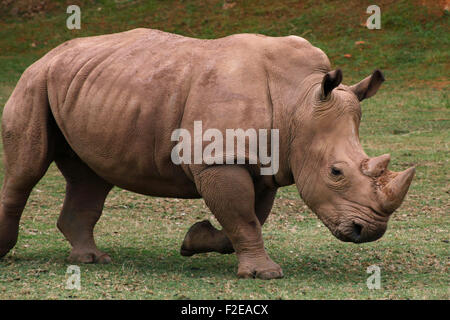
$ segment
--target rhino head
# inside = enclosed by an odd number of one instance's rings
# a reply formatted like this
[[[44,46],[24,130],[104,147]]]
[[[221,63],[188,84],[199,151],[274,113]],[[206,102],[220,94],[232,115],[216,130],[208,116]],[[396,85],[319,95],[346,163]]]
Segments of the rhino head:
[[[369,158],[362,149],[359,138],[359,128],[361,117],[360,101],[369,98],[375,94],[384,80],[382,73],[376,69],[371,76],[352,86],[341,85],[342,73],[339,69],[313,79],[311,88],[305,94],[306,105],[296,112],[292,120],[292,134],[289,162],[294,180],[301,196],[305,202],[339,240],[360,243],[377,240],[385,233],[390,215],[401,205],[415,173],[416,168],[412,167],[402,172],[393,172],[388,169],[390,154]]]

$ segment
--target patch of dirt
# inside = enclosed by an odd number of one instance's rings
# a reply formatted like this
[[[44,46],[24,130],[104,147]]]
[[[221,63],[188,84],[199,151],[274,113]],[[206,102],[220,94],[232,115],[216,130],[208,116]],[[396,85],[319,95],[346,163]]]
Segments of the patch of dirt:
[[[63,2],[48,0],[0,0],[0,16],[20,17],[25,18],[30,18],[43,13],[47,13],[52,11],[61,9],[65,8],[70,5],[81,5],[86,3],[91,4],[95,2],[92,0],[67,0]]]
[[[47,11],[51,5],[51,1],[45,0],[2,0],[0,3],[0,12],[2,12],[2,15],[18,16],[25,17],[31,17],[39,13]]]
[[[428,80],[412,79],[408,84],[409,88],[410,87],[431,88],[441,90],[448,89],[450,86],[450,80],[447,78],[436,78],[438,79]]]
[[[430,11],[430,13],[432,13],[438,16],[440,16],[444,15],[444,11],[449,11],[450,9],[450,0],[419,0],[420,5],[427,7]]]

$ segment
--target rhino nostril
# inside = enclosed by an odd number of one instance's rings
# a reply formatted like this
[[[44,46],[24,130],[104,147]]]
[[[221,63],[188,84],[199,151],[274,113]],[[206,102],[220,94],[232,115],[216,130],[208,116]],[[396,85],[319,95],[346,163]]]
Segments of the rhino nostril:
[[[353,222],[353,235],[356,241],[357,240],[361,238],[362,229],[364,228],[360,225],[360,224]]]

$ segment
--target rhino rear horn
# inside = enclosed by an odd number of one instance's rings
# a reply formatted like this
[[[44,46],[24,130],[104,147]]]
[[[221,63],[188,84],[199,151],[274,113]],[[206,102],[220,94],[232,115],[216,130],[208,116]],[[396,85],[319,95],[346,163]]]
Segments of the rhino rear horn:
[[[376,94],[381,85],[385,80],[385,79],[381,71],[377,69],[369,76],[364,79],[358,83],[350,87],[350,88],[355,94],[360,101],[370,97]]]
[[[322,100],[325,100],[329,98],[332,91],[335,88],[341,83],[342,79],[342,72],[340,69],[336,69],[336,70],[328,72],[323,78],[321,86],[321,96]]]

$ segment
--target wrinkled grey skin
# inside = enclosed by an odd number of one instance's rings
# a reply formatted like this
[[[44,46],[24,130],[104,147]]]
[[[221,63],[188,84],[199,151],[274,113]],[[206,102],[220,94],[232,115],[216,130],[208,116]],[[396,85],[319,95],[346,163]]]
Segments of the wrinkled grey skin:
[[[186,198],[203,198],[223,228],[217,231],[207,220],[191,226],[182,245],[181,254],[188,256],[196,253],[212,251],[224,253],[236,252],[239,261],[238,276],[268,279],[283,277],[282,269],[269,258],[265,251],[260,228],[270,212],[278,188],[295,183],[302,198],[337,238],[345,241],[364,242],[378,239],[385,232],[389,215],[400,206],[414,174],[414,167],[398,174],[387,170],[390,155],[368,158],[359,144],[358,130],[361,114],[360,101],[375,94],[384,79],[379,70],[352,87],[341,84],[341,70],[330,71],[330,63],[325,54],[305,40],[295,36],[276,38],[250,34],[241,34],[215,40],[199,40],[147,29],[137,29],[117,34],[71,40],[54,49],[25,71],[4,109],[2,123],[5,171],[0,210],[0,256],[4,255],[16,244],[20,217],[31,190],[45,173],[50,163],[55,162],[67,181],[66,198],[57,225],[73,247],[69,259],[76,262],[110,262],[110,257],[96,248],[92,230],[101,214],[106,196],[114,185],[145,195]],[[260,176],[259,165],[240,165],[174,164],[169,157],[176,141],[171,141],[171,133],[180,127],[193,131],[193,121],[202,121],[203,129],[216,128],[225,134],[225,129],[280,129],[279,171],[273,176]]]

